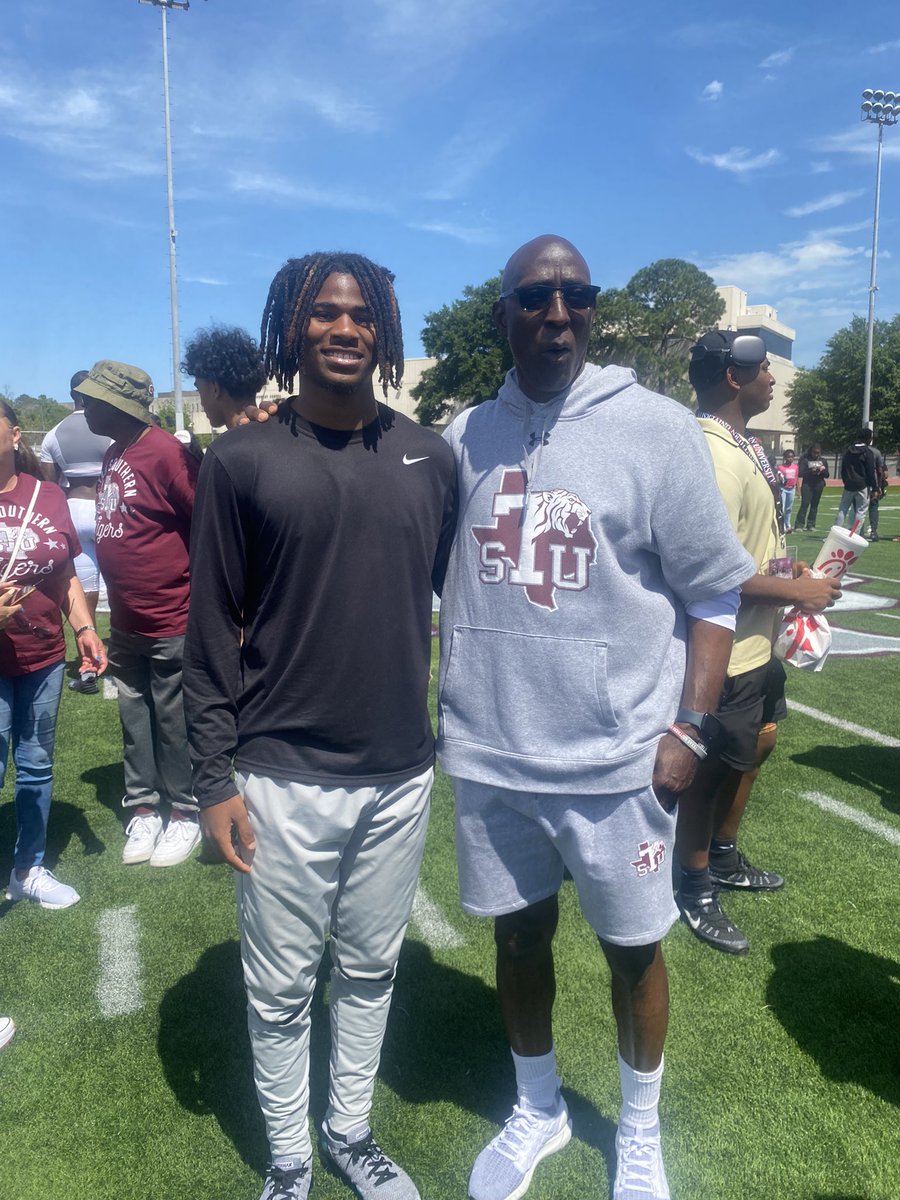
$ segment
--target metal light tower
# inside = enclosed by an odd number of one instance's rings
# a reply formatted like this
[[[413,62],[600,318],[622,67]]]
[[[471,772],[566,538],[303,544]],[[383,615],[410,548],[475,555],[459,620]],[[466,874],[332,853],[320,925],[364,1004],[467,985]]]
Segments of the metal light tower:
[[[869,292],[866,357],[862,422],[864,427],[871,428],[870,411],[873,347],[878,237],[882,159],[883,133],[885,125],[895,125],[900,117],[900,92],[867,89],[862,93],[861,120],[878,124],[875,200]]]
[[[167,39],[167,10],[172,9],[188,10],[191,0],[137,0],[142,4],[148,4],[159,8],[161,12],[166,156],[167,180],[169,260],[173,367],[173,388],[176,431],[184,428],[183,400],[181,383],[179,318],[178,309],[176,259],[176,242],[177,232],[175,227],[170,112]]]

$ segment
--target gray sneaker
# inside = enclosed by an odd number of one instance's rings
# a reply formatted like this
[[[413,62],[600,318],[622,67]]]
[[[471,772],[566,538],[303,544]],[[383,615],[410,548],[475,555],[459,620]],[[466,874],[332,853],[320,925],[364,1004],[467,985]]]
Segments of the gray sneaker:
[[[311,1169],[312,1157],[294,1167],[283,1165],[270,1167],[267,1173],[265,1185],[259,1200],[307,1200],[310,1192],[312,1177]]]
[[[324,1122],[321,1133],[321,1147],[324,1157],[342,1178],[353,1188],[360,1200],[421,1200],[418,1190],[408,1175],[380,1149],[367,1126],[362,1126],[343,1137],[332,1132]]]
[[[565,1102],[558,1096],[556,1108],[547,1112],[517,1104],[501,1131],[478,1155],[470,1177],[468,1191],[472,1200],[519,1200],[529,1188],[536,1167],[546,1157],[564,1147],[571,1139],[572,1125]]]

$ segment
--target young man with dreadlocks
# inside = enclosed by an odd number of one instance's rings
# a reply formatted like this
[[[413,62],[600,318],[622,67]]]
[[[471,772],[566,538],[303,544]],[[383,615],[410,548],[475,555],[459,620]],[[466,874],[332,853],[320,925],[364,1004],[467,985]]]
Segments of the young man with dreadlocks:
[[[261,341],[266,371],[287,391],[297,378],[298,390],[265,422],[226,432],[208,449],[201,472],[192,538],[195,602],[190,614],[184,685],[198,796],[206,835],[236,870],[244,971],[256,1084],[273,1158],[261,1200],[304,1200],[311,1185],[311,1144],[308,1125],[310,1006],[327,933],[331,933],[331,1051],[329,1095],[321,1139],[322,1155],[364,1200],[417,1200],[416,1186],[372,1139],[369,1116],[400,946],[412,906],[424,842],[433,772],[433,737],[426,706],[431,650],[432,589],[440,593],[456,520],[456,477],[452,453],[444,441],[376,400],[372,383],[376,365],[383,390],[398,386],[403,366],[402,334],[392,274],[357,254],[316,254],[288,261],[273,279],[263,317]]]

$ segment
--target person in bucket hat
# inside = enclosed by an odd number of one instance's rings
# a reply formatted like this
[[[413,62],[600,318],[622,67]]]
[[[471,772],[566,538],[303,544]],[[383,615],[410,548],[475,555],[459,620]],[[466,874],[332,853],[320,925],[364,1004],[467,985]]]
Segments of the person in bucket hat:
[[[118,683],[118,702],[123,731],[126,793],[122,805],[131,812],[122,862],[169,866],[185,861],[201,841],[198,813],[191,786],[191,770],[182,697],[182,660],[189,599],[189,540],[198,462],[171,434],[154,425],[150,409],[155,394],[150,376],[140,368],[112,360],[100,360],[78,386],[90,430],[114,440],[104,458],[98,490],[96,537],[98,561],[107,585],[111,617],[110,668]]]

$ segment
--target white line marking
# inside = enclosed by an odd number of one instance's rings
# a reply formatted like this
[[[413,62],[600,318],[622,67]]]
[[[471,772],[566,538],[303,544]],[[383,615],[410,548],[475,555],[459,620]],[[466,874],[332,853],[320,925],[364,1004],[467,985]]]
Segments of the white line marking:
[[[802,792],[801,798],[808,800],[822,809],[846,820],[894,845],[900,846],[900,829],[874,818],[822,793],[816,792]]]
[[[446,921],[437,905],[428,896],[420,885],[416,893],[412,911],[412,918],[428,945],[434,949],[448,949],[459,948],[465,945],[465,939]]]
[[[900,747],[900,740],[856,724],[842,720],[788,698],[787,707],[802,714],[850,733],[856,734],[877,744],[896,748]]]
[[[117,699],[118,695],[116,680],[105,676],[102,681],[103,685],[103,699]]]
[[[889,577],[883,577],[875,575],[869,575],[867,574],[863,575],[860,571],[860,576],[864,581],[873,580],[885,582],[889,582],[895,584],[900,584],[900,579]]]
[[[97,926],[99,941],[99,978],[96,991],[101,1011],[105,1017],[127,1015],[143,1008],[143,1001],[139,947],[139,933],[136,917],[137,907],[132,905],[103,911],[98,919]]]
[[[891,619],[900,620],[900,614],[892,613],[888,613],[877,611],[872,615],[875,615],[886,618]]]

